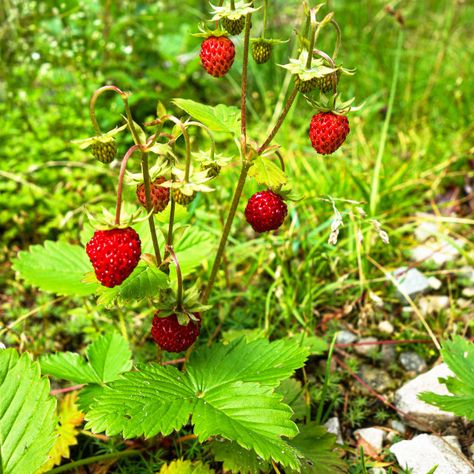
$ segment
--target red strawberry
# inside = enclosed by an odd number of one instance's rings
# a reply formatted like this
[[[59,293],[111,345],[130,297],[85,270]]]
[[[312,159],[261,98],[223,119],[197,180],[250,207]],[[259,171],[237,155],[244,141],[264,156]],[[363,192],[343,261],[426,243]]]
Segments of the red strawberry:
[[[162,176],[155,179],[151,184],[150,188],[150,192],[151,202],[154,209],[154,213],[160,212],[164,210],[168,204],[170,197],[170,189],[159,185],[167,180]],[[139,201],[146,209],[146,200],[145,187],[143,183],[137,186],[136,193]]]
[[[169,352],[181,352],[189,348],[195,341],[199,335],[201,318],[200,313],[193,313],[193,316],[197,318],[198,322],[189,319],[188,325],[180,325],[176,314],[172,314],[166,317],[159,317],[159,311],[156,311],[154,318],[151,333],[154,341],[160,348]]]
[[[122,283],[133,271],[137,265],[139,261],[141,253],[141,244],[139,236],[131,227],[123,229],[116,228],[109,230],[103,230],[95,231],[94,235],[90,241],[86,244],[86,251],[94,268],[97,279],[105,286],[111,288]]]
[[[309,135],[313,147],[319,154],[331,154],[339,148],[345,140],[350,131],[349,124],[347,117],[342,115],[337,115],[331,112],[320,112],[312,117],[310,126]]]
[[[287,206],[281,197],[270,190],[255,193],[248,201],[245,211],[246,218],[256,232],[264,232],[277,229],[281,226],[284,221],[287,214]]]
[[[235,55],[235,50],[233,42],[226,36],[211,36],[202,42],[200,56],[203,67],[211,76],[218,77],[224,76],[230,69],[233,63]]]

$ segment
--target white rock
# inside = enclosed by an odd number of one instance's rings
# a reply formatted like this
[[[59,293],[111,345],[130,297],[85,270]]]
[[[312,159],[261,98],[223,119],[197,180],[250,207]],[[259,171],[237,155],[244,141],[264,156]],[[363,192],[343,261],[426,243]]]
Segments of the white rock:
[[[421,262],[431,262],[440,267],[446,263],[456,260],[459,255],[458,247],[461,248],[465,245],[461,240],[454,240],[455,246],[448,242],[432,241],[427,242],[422,245],[416,247],[411,250],[411,257],[414,261]]]
[[[369,469],[368,473],[371,474],[386,474],[387,472],[384,468],[378,467],[374,467],[376,468]]]
[[[474,288],[464,288],[462,291],[462,295],[467,298],[473,298],[474,296]]]
[[[439,466],[434,473],[445,474],[474,474],[474,468],[468,460],[457,448],[453,448],[450,444],[441,438],[433,435],[421,434],[410,440],[400,442],[393,445],[390,450],[396,457],[399,465],[403,468],[409,468],[412,474],[427,474],[435,465]]]
[[[459,277],[463,280],[464,280],[469,284],[474,285],[474,268],[469,266],[465,266],[460,269]]]
[[[391,334],[394,332],[394,328],[392,324],[388,321],[382,321],[378,324],[378,328],[380,332],[387,334]]]
[[[400,297],[404,300],[403,293],[407,293],[410,297],[417,295],[415,294],[423,293],[430,289],[429,281],[422,272],[415,268],[407,269],[407,267],[401,267],[394,271],[393,274],[398,284],[397,289]]]
[[[336,440],[337,444],[343,445],[344,444],[341,431],[340,423],[338,417],[333,417],[328,419],[324,425],[329,433],[336,435]]]
[[[415,238],[420,242],[424,242],[429,238],[435,236],[439,233],[439,229],[438,225],[434,222],[423,221],[419,224],[415,230]]]
[[[418,303],[421,312],[424,316],[438,313],[444,309],[449,308],[450,304],[450,300],[448,296],[440,295],[429,295],[431,296],[421,297]]]
[[[356,430],[354,433],[355,439],[365,441],[374,451],[377,454],[381,452],[383,447],[383,442],[386,436],[386,432],[381,429],[373,427]]]
[[[356,352],[361,355],[369,355],[369,354],[377,352],[379,349],[379,345],[375,344],[372,344],[377,342],[377,338],[373,337],[364,337],[366,338],[362,338],[357,342],[362,344],[360,345],[355,345],[354,348],[355,352]]]
[[[432,276],[428,278],[428,282],[431,288],[435,290],[437,290],[441,288],[442,284],[441,280],[433,276]]]
[[[457,437],[452,435],[447,435],[449,436],[443,436],[442,438],[452,447],[462,452],[462,448],[460,443]]]
[[[6,349],[6,348],[5,344],[4,344],[0,342],[0,349]]]
[[[440,429],[455,420],[456,416],[452,413],[446,412],[432,405],[426,403],[418,399],[418,394],[427,391],[443,395],[448,395],[449,393],[445,385],[439,382],[438,378],[452,376],[453,374],[446,364],[440,364],[429,371],[416,377],[404,385],[396,391],[394,401],[397,408],[409,416],[404,420],[407,424],[421,430],[426,430],[427,426],[434,429]]]

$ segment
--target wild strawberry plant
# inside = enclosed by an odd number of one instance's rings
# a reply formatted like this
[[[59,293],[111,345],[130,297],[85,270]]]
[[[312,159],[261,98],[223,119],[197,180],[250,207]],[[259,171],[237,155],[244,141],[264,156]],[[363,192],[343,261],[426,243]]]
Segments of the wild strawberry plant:
[[[159,352],[158,363],[134,364],[127,342],[115,332],[100,337],[86,349],[85,357],[69,352],[43,356],[39,363],[10,349],[0,352],[0,393],[8,395],[0,399],[0,439],[9,439],[0,449],[2,472],[42,472],[55,445],[54,399],[48,395],[49,383],[39,372],[80,385],[78,404],[84,414],[88,431],[127,438],[167,436],[189,425],[200,442],[208,442],[215,460],[232,472],[256,472],[281,465],[289,472],[335,472],[343,466],[334,448],[334,438],[320,426],[321,414],[313,419],[309,407],[300,415],[294,402],[304,397],[300,382],[288,380],[296,370],[303,367],[308,356],[322,349],[315,338],[304,335],[277,341],[237,339],[227,344],[199,341],[200,330],[208,318],[209,302],[247,178],[255,179],[263,188],[249,199],[245,209],[246,220],[257,233],[277,230],[283,226],[294,196],[285,171],[284,154],[273,142],[299,92],[317,109],[313,119],[308,118],[310,142],[318,153],[331,154],[343,145],[349,132],[348,114],[352,101],[339,103],[337,88],[342,77],[353,73],[335,61],[340,45],[340,30],[332,12],[322,16],[321,5],[311,8],[303,3],[303,21],[298,36],[298,56],[284,66],[293,75],[293,85],[280,116],[261,145],[249,136],[247,123],[248,67],[250,51],[256,64],[268,63],[274,47],[285,41],[266,37],[268,0],[261,5],[234,1],[214,7],[209,20],[216,28],[200,27],[202,40],[200,58],[204,71],[218,79],[229,73],[237,54],[242,55],[241,96],[240,108],[223,105],[211,106],[180,97],[169,102],[181,114],[173,115],[159,102],[155,118],[141,125],[135,122],[127,94],[114,84],[101,87],[91,96],[90,115],[96,135],[78,142],[82,149],[90,149],[93,157],[106,165],[119,157],[119,135],[129,131],[134,143],[120,160],[115,211],[90,216],[91,225],[82,230],[83,246],[51,241],[20,253],[13,266],[25,281],[44,290],[67,296],[97,295],[97,302],[102,309],[142,301],[154,308],[148,326]],[[184,226],[182,216],[186,214],[186,206],[195,205],[198,194],[211,192],[223,166],[240,163],[240,173],[215,253],[211,235],[193,226]],[[95,116],[98,100],[104,92],[118,94],[125,106],[124,124],[104,134]],[[338,42],[332,56],[315,48],[317,37],[328,27],[335,27]],[[208,279],[189,283],[202,261],[213,257]],[[187,353],[172,364],[162,363],[162,351]],[[218,149],[224,135],[238,152],[230,156]],[[123,203],[124,184],[134,187],[136,203]],[[259,27],[258,16],[263,13],[262,34],[251,39],[251,29]],[[231,36],[243,34],[243,46],[237,49]],[[21,410],[23,417],[13,416]]]

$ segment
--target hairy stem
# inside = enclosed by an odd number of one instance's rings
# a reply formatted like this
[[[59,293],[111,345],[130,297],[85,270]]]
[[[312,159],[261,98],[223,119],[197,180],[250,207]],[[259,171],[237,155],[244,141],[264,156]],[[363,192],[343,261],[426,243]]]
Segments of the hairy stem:
[[[140,451],[136,450],[126,450],[119,452],[111,453],[89,457],[60,466],[48,471],[48,474],[56,474],[64,472],[71,472],[76,468],[82,466],[100,462],[105,461],[119,459],[124,457],[135,456],[140,455]]]
[[[176,306],[177,311],[183,311],[183,280],[181,271],[179,263],[176,255],[174,251],[172,246],[166,245],[166,250],[170,255],[176,268],[177,278],[177,308]]]
[[[120,224],[121,208],[122,197],[123,185],[123,179],[125,174],[127,163],[129,159],[135,151],[139,149],[139,145],[134,145],[128,149],[122,160],[119,176],[118,182],[116,203],[115,224],[118,225]]]
[[[251,20],[251,13],[246,15],[244,39],[243,64],[242,69],[242,77],[241,100],[241,146],[242,156],[245,158],[247,154],[247,133],[246,128],[247,106],[247,96],[248,74],[248,66],[249,44]]]
[[[170,213],[168,229],[167,238],[167,246],[172,246],[173,244],[173,229],[174,225],[175,209],[175,202],[173,194],[170,189]]]
[[[310,42],[308,50],[308,55],[306,64],[306,68],[309,69],[311,68],[312,56],[312,51],[313,51],[317,33],[319,30],[318,25],[316,21],[316,14],[314,9],[312,9],[310,13],[311,23],[311,31]]]
[[[268,0],[264,0],[264,4],[263,6],[264,10],[263,15],[263,25],[262,34],[262,38],[266,37],[265,36],[267,25],[268,6]]]
[[[96,118],[95,112],[95,108],[97,100],[101,94],[107,91],[113,91],[119,94],[122,98],[127,95],[117,87],[112,85],[104,86],[96,90],[93,94],[90,101],[89,111],[91,120],[94,128],[97,134],[100,135],[102,134],[100,127]]]
[[[295,85],[278,119],[267,138],[264,142],[259,148],[257,152],[260,155],[269,145],[277,133],[284,121],[297,95],[298,91]]]
[[[155,256],[158,266],[160,266],[162,262],[156,231],[153,212],[152,211],[153,205],[151,199],[151,181],[149,172],[148,153],[143,151],[142,150],[141,159],[141,164],[144,183],[146,203],[146,208],[149,215],[148,218],[150,232],[152,239]]]
[[[208,127],[201,123],[196,121],[191,121],[187,122],[188,127],[189,126],[196,126],[201,128],[206,131],[208,135],[211,142],[210,158],[212,161],[214,160],[216,145],[214,137],[211,131]]]
[[[224,252],[227,241],[237,209],[251,163],[246,160],[243,161],[242,167],[240,176],[234,194],[231,205],[219,244],[216,256],[213,263],[209,280],[204,292],[202,301],[205,305],[208,300],[216,279],[217,274]]]

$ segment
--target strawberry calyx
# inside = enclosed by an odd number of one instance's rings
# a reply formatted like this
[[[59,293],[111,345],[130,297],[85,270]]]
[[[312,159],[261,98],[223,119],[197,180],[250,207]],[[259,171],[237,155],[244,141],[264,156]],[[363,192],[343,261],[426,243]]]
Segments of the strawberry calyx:
[[[147,220],[154,210],[144,216],[142,209],[138,209],[132,213],[122,212],[119,224],[115,222],[115,214],[112,214],[107,208],[102,208],[102,215],[92,214],[85,207],[85,211],[91,225],[96,231],[100,230],[125,229],[143,221]]]
[[[206,39],[212,37],[229,37],[230,35],[225,29],[221,28],[212,29],[208,28],[205,24],[201,23],[198,28],[199,29],[199,33],[195,33],[191,35],[195,37],[205,38]]]
[[[339,94],[337,93],[327,96],[321,92],[319,100],[316,100],[310,97],[305,95],[305,98],[309,105],[310,105],[319,112],[330,112],[336,115],[347,115],[349,112],[360,109],[360,107],[352,107],[352,104],[356,98],[352,98],[346,101],[337,103],[337,101]]]
[[[234,21],[240,19],[248,14],[258,11],[262,7],[255,8],[252,6],[252,2],[238,1],[240,2],[235,2],[235,5],[230,4],[225,6],[216,6],[211,4],[212,9],[211,12],[213,15],[210,21],[218,21],[224,19],[228,19]]]

